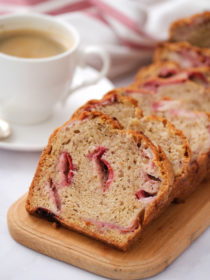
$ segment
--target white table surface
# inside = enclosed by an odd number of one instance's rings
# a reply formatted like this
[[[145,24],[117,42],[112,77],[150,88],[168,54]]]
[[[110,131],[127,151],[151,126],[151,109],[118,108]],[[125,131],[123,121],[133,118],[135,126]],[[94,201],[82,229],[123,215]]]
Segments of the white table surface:
[[[20,152],[0,150],[0,280],[24,280],[28,279],[33,280],[52,280],[89,279],[93,280],[106,279],[101,277],[64,263],[40,254],[25,247],[15,242],[11,237],[8,232],[6,219],[7,211],[11,204],[27,191],[33,176],[40,154],[39,152]],[[164,271],[151,279],[162,280],[210,280],[210,228],[208,228],[187,250]],[[116,86],[128,85],[131,80],[132,74],[130,77],[118,79],[114,81]]]

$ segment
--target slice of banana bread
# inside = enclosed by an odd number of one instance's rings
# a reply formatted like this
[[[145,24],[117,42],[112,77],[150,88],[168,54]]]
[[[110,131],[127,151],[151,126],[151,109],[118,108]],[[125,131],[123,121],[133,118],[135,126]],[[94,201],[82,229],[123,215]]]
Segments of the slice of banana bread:
[[[143,116],[141,110],[138,106],[138,101],[130,97],[125,97],[119,94],[117,90],[112,90],[107,94],[100,100],[91,100],[86,103],[77,110],[76,110],[72,116],[72,118],[75,118],[85,111],[88,112],[95,111],[99,111],[112,117],[116,118],[120,123],[122,127],[127,129],[129,125],[131,119],[134,118]]]
[[[178,42],[176,43],[165,42],[158,44],[158,45],[155,51],[154,57],[154,61],[173,61],[180,65],[182,68],[199,67],[203,67],[210,66],[210,49],[203,49],[193,46],[186,42]]]
[[[175,62],[169,61],[159,61],[157,62],[152,64],[148,66],[141,68],[137,74],[135,79],[135,83],[140,86],[144,86],[145,85],[154,79],[160,83],[158,84],[171,84],[179,82],[192,81],[201,85],[205,87],[205,88],[209,88],[210,86],[210,67],[203,67],[183,69],[177,64]]]
[[[173,22],[170,28],[170,41],[174,42],[185,41],[189,42],[190,43],[195,46],[197,46],[203,48],[210,48],[210,12],[208,11],[209,12],[205,12],[197,14],[196,14],[187,18],[183,18]]]
[[[153,214],[155,209],[161,205],[167,203],[168,198],[173,181],[173,174],[165,154],[159,150],[142,134],[133,131],[121,130],[118,122],[99,112],[84,112],[78,117],[67,122],[62,126],[54,131],[50,138],[47,146],[41,156],[27,199],[26,208],[29,213],[48,217],[60,223],[66,227],[83,233],[112,245],[125,251],[140,233],[145,219],[145,212]]]
[[[145,116],[140,119],[133,119],[130,123],[129,128],[134,130],[143,132],[152,142],[156,147],[161,146],[161,147],[170,161],[172,165],[174,172],[175,178],[173,187],[168,200],[169,203],[175,199],[180,196],[180,194],[184,193],[188,190],[189,186],[188,177],[189,179],[189,171],[191,159],[191,151],[189,143],[185,135],[179,130],[170,122],[165,118],[152,115],[154,116]]]
[[[146,103],[153,101],[154,106],[159,102],[156,102],[163,99],[165,100],[164,107],[168,105],[169,106],[173,105],[180,106],[184,109],[189,110],[198,110],[208,112],[210,111],[210,91],[201,85],[179,74],[173,77],[162,79],[164,78],[152,78],[142,83],[137,81],[133,85],[140,90],[149,91],[154,95],[148,94],[146,95],[138,94],[139,101]],[[178,104],[181,100],[182,105]],[[135,94],[133,92],[132,96]]]
[[[188,178],[189,188],[185,188],[177,197],[179,200],[183,200],[189,196],[200,184],[204,179],[208,177],[210,165],[210,114],[197,111],[189,111],[179,108],[166,110],[163,115],[178,128],[182,130],[187,138],[188,138],[191,150],[191,159],[190,164],[188,170],[189,175]]]

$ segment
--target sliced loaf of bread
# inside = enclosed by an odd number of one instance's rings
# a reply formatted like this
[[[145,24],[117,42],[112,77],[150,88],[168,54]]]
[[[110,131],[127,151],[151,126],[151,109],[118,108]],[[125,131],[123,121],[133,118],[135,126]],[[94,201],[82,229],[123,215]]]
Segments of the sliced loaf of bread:
[[[182,68],[199,67],[205,67],[210,66],[210,49],[203,49],[193,46],[186,42],[180,42],[174,43],[168,42],[159,43],[155,51],[154,57],[154,61],[169,61],[167,60],[173,61],[180,65]]]
[[[156,148],[143,134],[131,131],[121,130],[118,122],[99,112],[84,112],[79,116],[67,122],[52,134],[46,147],[41,156],[27,199],[26,208],[29,213],[44,216],[60,223],[64,226],[103,241],[125,251],[141,232],[145,217],[145,212],[153,214],[156,208],[167,202],[173,180],[173,174],[165,154]]]
[[[210,12],[208,11],[185,18],[179,19],[172,24],[170,28],[170,41],[173,42],[186,41],[190,43],[195,46],[197,46],[203,48],[210,48]]]

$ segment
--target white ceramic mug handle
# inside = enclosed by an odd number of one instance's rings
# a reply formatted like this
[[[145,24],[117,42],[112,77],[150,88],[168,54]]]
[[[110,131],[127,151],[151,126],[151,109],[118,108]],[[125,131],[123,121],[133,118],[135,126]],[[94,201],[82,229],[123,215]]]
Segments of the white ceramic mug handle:
[[[110,63],[110,59],[108,54],[103,48],[96,46],[88,46],[81,49],[80,50],[80,57],[79,66],[82,67],[86,66],[86,60],[87,56],[92,55],[99,57],[102,63],[102,65],[101,69],[97,75],[91,79],[82,81],[80,84],[70,89],[66,96],[64,102],[68,97],[69,95],[75,91],[84,87],[96,84],[96,83],[106,75],[109,69]]]

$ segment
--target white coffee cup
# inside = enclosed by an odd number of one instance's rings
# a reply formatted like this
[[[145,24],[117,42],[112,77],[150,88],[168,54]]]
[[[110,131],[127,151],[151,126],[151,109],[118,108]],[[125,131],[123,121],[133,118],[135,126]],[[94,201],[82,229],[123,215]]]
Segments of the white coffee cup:
[[[1,114],[6,120],[20,124],[33,124],[41,122],[50,117],[56,104],[61,101],[63,102],[68,96],[72,92],[76,90],[71,88],[72,81],[76,68],[82,64],[84,65],[88,55],[96,55],[102,60],[102,68],[97,77],[91,80],[82,82],[76,89],[89,85],[97,83],[100,79],[106,75],[109,67],[109,58],[107,54],[102,48],[95,46],[80,48],[80,40],[79,35],[76,29],[68,23],[53,17],[37,14],[14,14],[0,17],[0,32],[6,30],[27,29],[35,29],[50,32],[50,31],[61,33],[69,38],[72,42],[73,46],[62,53],[54,56],[43,58],[24,58],[12,56],[0,52],[0,108]]]

